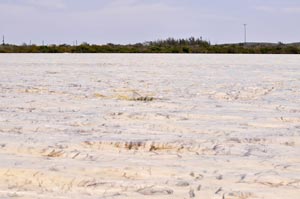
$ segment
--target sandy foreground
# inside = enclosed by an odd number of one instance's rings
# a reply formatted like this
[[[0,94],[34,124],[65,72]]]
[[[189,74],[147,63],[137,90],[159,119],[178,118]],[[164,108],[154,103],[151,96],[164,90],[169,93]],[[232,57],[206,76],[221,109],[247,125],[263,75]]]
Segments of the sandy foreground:
[[[139,199],[182,199],[186,198],[209,199],[300,199],[300,57],[289,55],[130,55],[123,54],[107,55],[18,55],[0,55],[0,198],[49,199],[86,199],[118,198]]]

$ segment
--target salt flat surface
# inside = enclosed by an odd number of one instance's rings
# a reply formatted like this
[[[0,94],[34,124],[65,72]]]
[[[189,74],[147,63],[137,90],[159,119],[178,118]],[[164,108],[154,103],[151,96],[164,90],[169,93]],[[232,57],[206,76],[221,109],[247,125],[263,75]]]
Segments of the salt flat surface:
[[[61,54],[57,55],[21,54],[0,54],[0,198],[48,199],[53,198],[93,199],[106,198],[181,199],[185,198],[214,199],[249,199],[253,198],[280,199],[298,199],[300,194],[300,56],[286,55],[161,55],[125,54]]]

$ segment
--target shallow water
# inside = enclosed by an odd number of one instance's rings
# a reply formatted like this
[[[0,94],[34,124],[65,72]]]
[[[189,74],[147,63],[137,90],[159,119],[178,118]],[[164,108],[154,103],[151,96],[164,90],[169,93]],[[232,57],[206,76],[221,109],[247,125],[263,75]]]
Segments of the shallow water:
[[[193,55],[141,54],[0,54],[0,191],[0,197],[10,197],[13,193],[22,198],[54,198],[59,196],[63,198],[93,198],[97,197],[120,198],[188,198],[193,196],[211,198],[295,198],[299,195],[300,181],[300,55]]]

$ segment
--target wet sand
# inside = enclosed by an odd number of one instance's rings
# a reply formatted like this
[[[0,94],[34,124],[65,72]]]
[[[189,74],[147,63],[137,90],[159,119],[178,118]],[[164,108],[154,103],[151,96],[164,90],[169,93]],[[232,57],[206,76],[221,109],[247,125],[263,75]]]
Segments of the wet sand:
[[[131,55],[124,54],[86,55],[27,55],[1,54],[0,60],[0,198],[49,199],[55,198],[92,199],[96,198],[165,199],[203,198],[212,199],[299,199],[300,192],[300,57],[289,55]]]

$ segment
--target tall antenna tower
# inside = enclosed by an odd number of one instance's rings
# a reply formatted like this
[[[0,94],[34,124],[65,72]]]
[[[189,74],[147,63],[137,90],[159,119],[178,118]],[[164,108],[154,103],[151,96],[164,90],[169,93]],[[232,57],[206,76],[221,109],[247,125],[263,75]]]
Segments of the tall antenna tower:
[[[248,43],[247,42],[247,24],[243,24],[244,26],[244,44]]]
[[[5,45],[5,36],[3,35],[2,41],[2,45]]]

